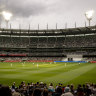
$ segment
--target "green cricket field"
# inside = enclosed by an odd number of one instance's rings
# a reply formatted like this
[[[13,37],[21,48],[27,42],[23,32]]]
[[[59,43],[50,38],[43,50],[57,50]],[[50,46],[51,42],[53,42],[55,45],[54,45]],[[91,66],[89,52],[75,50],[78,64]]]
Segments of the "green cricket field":
[[[84,84],[88,82],[92,83],[96,83],[96,63],[69,63],[59,62],[61,63],[57,62],[58,63],[52,62],[53,63],[47,62],[18,62],[19,63],[15,62],[10,63],[12,62],[5,63],[7,62],[0,62],[0,84],[8,85],[11,86],[13,82],[16,82],[17,86],[18,85],[23,81],[25,81],[27,83],[33,82],[34,83],[39,82],[43,82],[48,84],[53,82],[54,86],[58,84],[59,83],[66,84],[64,85],[70,84],[74,84],[76,86],[79,84]]]

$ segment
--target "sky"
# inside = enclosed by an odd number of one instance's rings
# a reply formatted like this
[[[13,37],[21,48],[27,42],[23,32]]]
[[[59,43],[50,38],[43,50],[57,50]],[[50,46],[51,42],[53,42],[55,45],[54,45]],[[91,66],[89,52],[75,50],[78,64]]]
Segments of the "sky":
[[[91,21],[91,25],[95,25],[96,23],[96,0],[0,0],[0,12],[4,11],[5,10],[12,13],[13,15],[10,21],[9,22],[8,21],[9,27],[11,23],[11,28],[15,28],[28,29],[30,24],[30,29],[38,29],[38,23],[39,25],[39,29],[46,29],[48,24],[48,29],[55,29],[56,27],[56,22],[57,24],[57,28],[60,29],[64,29],[65,27],[66,22],[67,24],[67,28],[71,28],[75,27],[75,21],[77,27],[85,27],[85,21],[88,26],[88,22],[85,16],[85,12],[89,10],[94,10],[94,15],[92,20]],[[3,17],[0,14],[1,27],[4,28],[6,27],[6,23]]]

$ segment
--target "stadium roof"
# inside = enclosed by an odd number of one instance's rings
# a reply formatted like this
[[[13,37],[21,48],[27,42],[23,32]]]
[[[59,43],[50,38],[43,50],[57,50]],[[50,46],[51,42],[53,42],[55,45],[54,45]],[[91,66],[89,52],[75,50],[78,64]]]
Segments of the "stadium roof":
[[[48,29],[44,30],[35,30],[21,29],[7,29],[1,28],[0,31],[0,35],[14,35],[19,36],[17,35],[22,36],[61,36],[65,35],[63,36],[69,35],[73,35],[88,34],[95,34],[96,32],[96,26],[91,26],[89,27],[82,27],[74,28],[60,29],[50,29],[46,30]]]

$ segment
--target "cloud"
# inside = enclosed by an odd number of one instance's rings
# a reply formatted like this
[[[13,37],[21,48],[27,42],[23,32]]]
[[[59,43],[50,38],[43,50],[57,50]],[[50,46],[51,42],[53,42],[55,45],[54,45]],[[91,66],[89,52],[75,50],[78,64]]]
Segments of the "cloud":
[[[69,27],[70,25],[74,26],[74,22],[78,22],[76,23],[82,26],[85,24],[82,24],[86,21],[87,21],[84,14],[85,14],[86,11],[91,9],[96,10],[96,5],[95,7],[96,2],[95,0],[91,1],[93,0],[86,0],[88,1],[80,0],[0,0],[0,11],[4,10],[8,10],[8,11],[12,12],[13,16],[10,21],[13,25],[22,24],[22,28],[24,24],[29,24],[30,22],[33,27],[35,24],[37,29],[37,25],[40,24],[40,29],[42,25],[43,26],[46,26],[46,23],[52,24],[48,26],[51,26],[51,28],[56,28],[54,27],[57,22],[59,27],[59,28],[65,24],[67,21]],[[96,22],[95,17],[96,19],[96,11],[92,20],[92,24],[94,22]]]
[[[43,13],[46,12],[46,4],[45,4],[42,2],[37,2],[37,0],[36,1],[34,0],[9,0],[8,2],[4,3],[6,2],[3,2],[3,0],[0,0],[0,5],[2,5],[2,10],[5,9],[9,10],[15,15],[13,16],[22,17],[28,17],[32,15],[38,15]],[[5,6],[4,4],[5,3]]]

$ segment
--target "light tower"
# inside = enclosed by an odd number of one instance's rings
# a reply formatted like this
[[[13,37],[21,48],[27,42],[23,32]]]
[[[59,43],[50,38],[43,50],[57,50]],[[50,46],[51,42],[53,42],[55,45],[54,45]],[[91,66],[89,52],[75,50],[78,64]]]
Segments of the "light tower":
[[[2,14],[6,22],[6,28],[8,28],[8,23],[12,16],[12,13],[11,13],[4,11],[3,10]]]
[[[85,15],[89,23],[89,27],[90,25],[90,23],[92,19],[94,12],[94,10],[90,10],[86,12],[85,11]]]

